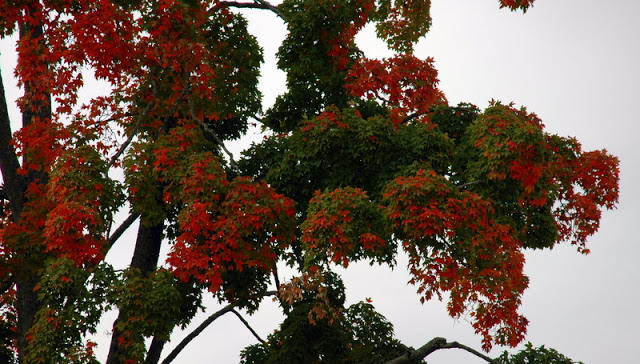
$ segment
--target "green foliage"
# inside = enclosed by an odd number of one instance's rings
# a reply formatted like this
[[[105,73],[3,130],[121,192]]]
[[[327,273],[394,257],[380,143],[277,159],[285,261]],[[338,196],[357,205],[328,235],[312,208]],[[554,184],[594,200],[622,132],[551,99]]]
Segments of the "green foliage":
[[[373,13],[372,19],[376,22],[377,35],[382,39],[386,40],[388,47],[396,51],[405,52],[412,52],[414,44],[428,32],[431,25],[430,8],[431,0],[378,0],[376,9]]]
[[[383,316],[375,311],[372,304],[361,302],[351,305],[341,314],[338,322],[330,324],[325,320],[313,324],[309,322],[308,316],[312,306],[311,302],[295,303],[293,308],[279,329],[271,335],[265,344],[250,345],[241,352],[241,364],[300,363],[336,363],[359,364],[379,364],[404,354],[409,349],[393,337],[393,325]]]
[[[245,153],[240,165],[247,173],[263,179],[279,191],[291,197],[298,203],[299,209],[303,211],[316,190],[333,189],[348,186],[365,190],[374,201],[379,200],[384,184],[395,176],[399,169],[416,161],[421,160],[431,163],[434,168],[442,173],[447,170],[452,150],[452,144],[441,132],[427,125],[419,123],[398,127],[388,118],[376,115],[365,120],[358,110],[350,108],[344,109],[330,108],[315,118],[304,122],[303,126],[287,135],[277,135],[266,140],[260,144],[254,145]]]
[[[112,284],[112,289],[109,296],[113,304],[119,308],[120,312],[119,320],[114,328],[120,332],[123,348],[122,359],[135,358],[139,361],[143,359],[146,351],[143,338],[155,337],[161,340],[169,340],[171,333],[176,326],[184,327],[189,323],[200,307],[202,287],[191,283],[179,282],[170,271],[160,268],[147,277],[142,276],[139,270],[132,268],[122,273],[118,280]]]
[[[577,362],[570,359],[551,348],[545,348],[545,345],[535,348],[530,342],[526,344],[524,349],[515,354],[509,354],[506,350],[501,356],[495,359],[502,363],[507,364],[584,364],[581,362]]]
[[[36,287],[36,291],[43,306],[35,317],[35,322],[29,333],[32,338],[31,344],[25,358],[28,362],[61,363],[99,363],[93,356],[91,348],[95,344],[85,341],[86,334],[96,334],[96,328],[103,312],[111,306],[112,290],[116,282],[116,275],[108,264],[102,264],[93,268],[91,272],[78,268],[71,259],[61,258],[50,262],[39,283]]]
[[[484,112],[469,103],[450,107],[439,87],[434,61],[413,56],[413,46],[431,27],[430,0],[285,0],[274,9],[264,2],[176,0],[158,1],[120,0],[4,2],[0,5],[0,35],[11,34],[20,23],[17,76],[25,92],[18,102],[24,125],[12,135],[9,117],[0,114],[0,159],[7,202],[0,213],[0,278],[11,280],[0,300],[0,360],[11,361],[17,349],[29,363],[96,363],[92,342],[85,342],[106,310],[117,309],[109,362],[140,362],[147,359],[146,339],[166,343],[175,327],[187,327],[200,307],[205,288],[221,302],[254,312],[270,288],[270,279],[282,261],[298,269],[299,276],[279,285],[277,297],[287,318],[265,344],[250,346],[242,352],[242,363],[377,363],[397,357],[409,349],[393,337],[393,326],[369,304],[360,302],[345,309],[345,286],[331,266],[364,260],[393,267],[400,248],[409,256],[408,269],[422,301],[449,294],[448,311],[453,318],[468,317],[487,351],[494,344],[515,346],[524,339],[527,321],[518,311],[528,279],[523,272],[525,248],[552,248],[557,241],[569,240],[585,253],[585,239],[597,230],[602,208],[614,208],[618,197],[618,160],[604,151],[582,152],[577,141],[548,134],[535,114],[493,101]],[[277,53],[278,67],[286,73],[287,89],[261,119],[260,67],[263,61],[262,50],[236,6],[273,10],[286,24],[288,33]],[[116,273],[103,259],[114,245],[113,216],[130,206],[130,222],[140,215],[140,227],[131,267]],[[356,34],[370,21],[395,55],[384,60],[368,59],[355,45]],[[264,141],[252,145],[238,162],[226,157],[224,142],[245,136],[250,118],[263,121]],[[83,70],[88,69],[111,86],[107,94],[78,105]],[[530,346],[522,353],[502,356],[510,364],[550,360],[573,363],[554,351]],[[500,0],[501,7],[526,10],[533,0]],[[167,267],[156,267],[162,248],[168,248]],[[22,322],[35,322],[29,331],[15,321],[19,312]],[[112,175],[124,172],[124,186]],[[36,302],[32,313],[24,302]]]
[[[329,106],[345,107],[348,99],[344,86],[347,66],[353,59],[355,54],[352,47],[356,29],[363,25],[361,19],[366,11],[360,7],[358,0],[305,0],[286,0],[279,7],[284,14],[289,32],[278,52],[278,67],[287,73],[287,93],[278,97],[273,107],[268,111],[263,123],[277,132],[289,131],[299,126],[303,119],[313,117]]]

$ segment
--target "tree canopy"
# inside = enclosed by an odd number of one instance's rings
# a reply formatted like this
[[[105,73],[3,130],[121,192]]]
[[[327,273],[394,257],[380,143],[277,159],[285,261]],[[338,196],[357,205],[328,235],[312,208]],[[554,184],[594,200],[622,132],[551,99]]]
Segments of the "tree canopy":
[[[618,198],[618,159],[605,150],[583,151],[578,140],[549,133],[535,113],[511,103],[493,101],[483,110],[467,102],[452,106],[439,88],[433,59],[418,59],[412,48],[427,33],[431,25],[430,0],[285,0],[276,6],[266,1],[180,0],[32,0],[0,3],[0,36],[18,35],[16,77],[25,94],[17,100],[22,120],[12,120],[0,77],[0,170],[2,174],[0,239],[0,361],[11,363],[96,363],[95,343],[88,339],[106,312],[117,310],[106,363],[170,363],[204,327],[225,313],[255,312],[266,297],[277,299],[286,318],[277,331],[241,352],[242,363],[418,363],[435,350],[455,347],[492,363],[573,362],[552,349],[527,347],[523,352],[494,359],[463,344],[437,337],[414,350],[393,337],[393,325],[367,301],[346,306],[344,285],[334,268],[360,261],[394,267],[398,253],[408,255],[408,269],[419,300],[447,299],[451,318],[467,317],[487,352],[495,345],[514,347],[525,340],[528,321],[519,311],[529,278],[523,273],[525,249],[549,249],[566,241],[588,255],[587,239],[598,230],[602,210],[615,208]],[[277,53],[278,67],[286,73],[287,90],[264,110],[258,82],[264,53],[239,9],[274,12],[289,30]],[[168,354],[163,348],[176,328],[188,328],[205,295],[212,295],[225,305]],[[369,23],[394,55],[384,59],[369,58],[355,45],[355,35]],[[139,220],[130,266],[116,270],[104,256],[125,244],[123,233]],[[236,159],[224,144],[244,137],[252,124],[258,124],[265,136]],[[109,85],[108,93],[85,101],[81,94],[86,68]],[[499,7],[526,12],[534,0],[499,0]],[[299,275],[282,283],[277,270],[286,264]]]

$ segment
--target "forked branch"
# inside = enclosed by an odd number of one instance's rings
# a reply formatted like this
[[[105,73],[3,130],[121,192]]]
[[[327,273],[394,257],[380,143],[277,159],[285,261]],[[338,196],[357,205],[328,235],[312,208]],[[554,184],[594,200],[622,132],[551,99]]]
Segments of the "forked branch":
[[[233,312],[236,304],[229,304],[210,316],[195,329],[184,338],[160,364],[170,364],[177,356],[188,344],[208,327],[211,323],[228,312]],[[264,342],[238,313],[234,312],[256,337],[259,341]],[[263,297],[270,296],[278,293],[274,291],[268,291],[264,293]]]
[[[437,337],[428,342],[417,350],[409,351],[406,353],[383,364],[405,364],[414,363],[425,358],[432,353],[438,350],[456,348],[465,350],[491,364],[502,364],[502,363],[489,357],[474,349],[456,342],[448,342],[445,338]]]

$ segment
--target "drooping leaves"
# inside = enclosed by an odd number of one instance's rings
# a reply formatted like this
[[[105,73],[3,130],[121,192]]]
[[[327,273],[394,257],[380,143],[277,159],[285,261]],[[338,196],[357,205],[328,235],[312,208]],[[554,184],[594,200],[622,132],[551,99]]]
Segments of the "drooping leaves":
[[[578,141],[546,133],[538,117],[524,110],[494,102],[483,112],[471,104],[449,106],[439,88],[433,59],[420,60],[412,54],[413,46],[431,26],[430,1],[352,0],[286,0],[276,8],[289,32],[278,53],[279,67],[287,73],[287,90],[262,118],[265,129],[275,132],[250,148],[241,161],[225,161],[223,142],[246,134],[248,121],[262,111],[258,81],[262,52],[240,12],[230,10],[235,6],[270,7],[262,3],[183,0],[101,0],[89,2],[57,0],[0,3],[0,34],[12,34],[20,24],[16,76],[26,93],[18,102],[25,119],[12,144],[0,145],[22,157],[17,185],[22,199],[3,206],[0,240],[0,277],[10,283],[1,296],[0,359],[12,360],[16,337],[29,337],[21,352],[32,362],[95,362],[92,343],[83,336],[94,331],[101,314],[113,306],[120,310],[114,343],[121,346],[122,361],[143,361],[146,337],[168,340],[174,327],[188,324],[200,305],[202,288],[207,288],[220,300],[254,311],[268,288],[277,263],[282,260],[299,269],[300,277],[280,286],[278,297],[288,318],[264,346],[249,347],[242,357],[247,362],[366,362],[373,357],[391,359],[407,349],[392,337],[392,325],[364,302],[344,309],[345,289],[330,267],[362,260],[392,265],[400,247],[409,257],[409,271],[423,301],[449,294],[449,315],[458,318],[467,313],[486,350],[494,344],[515,346],[523,339],[528,321],[517,312],[528,278],[522,274],[524,248],[552,248],[558,241],[569,241],[587,254],[586,239],[598,229],[602,209],[614,208],[618,198],[618,160],[604,151],[582,151]],[[129,206],[144,227],[160,226],[169,250],[168,266],[143,275],[135,269],[116,272],[102,260],[114,242],[110,241],[113,214]],[[355,45],[355,35],[370,21],[395,55],[384,60],[368,59]],[[15,282],[37,298],[32,327],[17,334]],[[80,106],[79,94],[87,67],[111,87],[103,94]],[[500,1],[500,7],[526,11],[534,1]],[[113,176],[113,167],[124,170],[124,190]]]

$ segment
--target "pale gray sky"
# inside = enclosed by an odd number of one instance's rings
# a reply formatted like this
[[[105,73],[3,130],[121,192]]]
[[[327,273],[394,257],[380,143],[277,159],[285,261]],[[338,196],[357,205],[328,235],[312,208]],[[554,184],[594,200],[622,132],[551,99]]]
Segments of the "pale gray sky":
[[[600,231],[587,243],[592,252],[588,257],[578,254],[572,246],[561,245],[550,251],[528,253],[526,269],[532,281],[524,297],[522,311],[530,321],[528,338],[536,347],[543,344],[588,364],[634,364],[640,357],[640,320],[638,312],[640,293],[640,236],[632,228],[640,216],[640,194],[635,186],[640,179],[640,153],[636,148],[639,138],[640,68],[640,3],[632,0],[539,0],[525,15],[499,9],[497,0],[432,0],[433,29],[415,51],[419,57],[433,57],[440,76],[441,88],[452,105],[464,100],[484,108],[492,98],[525,106],[539,115],[550,132],[578,138],[585,150],[604,148],[621,159],[621,191],[619,209],[605,212]],[[402,262],[394,271],[353,264],[344,274],[349,303],[371,297],[378,310],[394,323],[398,339],[417,348],[436,335],[480,349],[480,341],[466,321],[455,321],[448,317],[444,304],[434,301],[421,306],[413,287],[406,285],[408,276]],[[235,316],[228,315],[215,322],[177,358],[179,363],[237,363],[240,349],[256,341]],[[264,47],[266,61],[261,85],[268,105],[284,90],[284,75],[275,68],[274,55],[287,30],[276,17],[262,11],[247,11],[251,28]],[[258,314],[247,318],[262,337],[276,329],[282,318],[276,304],[266,300]],[[462,351],[440,351],[429,356],[429,364],[484,363]],[[373,33],[365,31],[357,40],[367,56],[385,56],[384,43],[373,40]],[[4,51],[12,44],[3,40],[0,60],[6,88],[10,82],[11,55]],[[109,322],[98,336],[100,353],[106,353],[109,338],[104,334]],[[194,321],[192,328],[218,308],[214,304]],[[176,333],[168,351],[184,334]],[[129,258],[125,255],[109,259],[126,262]],[[490,354],[495,357],[502,349],[498,348]],[[16,97],[17,89],[8,89]],[[236,151],[244,146],[235,144]]]

